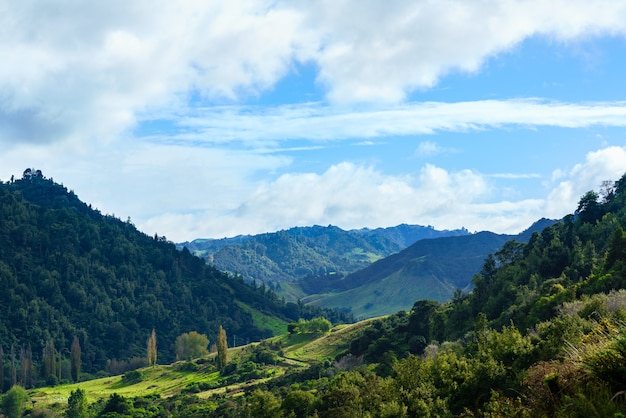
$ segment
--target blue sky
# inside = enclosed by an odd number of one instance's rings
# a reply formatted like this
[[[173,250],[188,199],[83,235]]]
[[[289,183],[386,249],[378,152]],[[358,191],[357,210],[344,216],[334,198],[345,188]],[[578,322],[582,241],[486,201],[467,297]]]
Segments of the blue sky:
[[[296,226],[333,224],[345,228],[391,226],[403,223],[515,233],[542,217],[558,218],[573,211],[581,195],[626,173],[626,0],[517,1],[513,0],[453,1],[269,1],[257,0],[180,2],[138,0],[79,3],[54,0],[45,3],[1,1],[0,37],[0,179],[5,181],[31,166],[76,192],[80,198],[107,213],[133,221],[140,230],[176,241],[273,231]]]

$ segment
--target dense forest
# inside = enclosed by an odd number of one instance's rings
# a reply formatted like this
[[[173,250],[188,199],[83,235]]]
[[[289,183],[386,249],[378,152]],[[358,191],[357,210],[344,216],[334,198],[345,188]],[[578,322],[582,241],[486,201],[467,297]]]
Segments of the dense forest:
[[[21,178],[0,184],[0,335],[0,388],[7,389],[16,379],[26,386],[39,384],[49,377],[50,367],[45,368],[46,350],[52,350],[58,372],[54,376],[70,379],[71,344],[77,337],[81,350],[82,369],[85,376],[106,370],[117,372],[145,357],[146,341],[153,328],[158,336],[160,362],[174,361],[174,340],[182,333],[193,331],[208,335],[214,343],[220,324],[241,344],[274,335],[259,319],[274,318],[285,326],[290,321],[324,315],[335,321],[350,320],[349,316],[292,303],[285,304],[264,286],[252,287],[239,278],[220,272],[186,250],[180,251],[164,237],[147,235],[138,231],[130,221],[103,214],[84,203],[71,191],[47,178],[38,170],[27,169]],[[16,364],[25,364],[26,370],[11,376]]]
[[[482,270],[473,278],[474,290],[468,294],[457,290],[451,302],[417,301],[409,312],[402,312],[373,321],[350,343],[350,348],[337,357],[247,388],[241,396],[227,397],[216,395],[206,399],[188,394],[158,402],[154,415],[171,413],[177,416],[294,417],[623,417],[626,413],[626,324],[626,175],[616,182],[606,185],[600,194],[592,191],[582,197],[574,214],[532,236],[527,244],[510,241],[484,261]],[[252,357],[240,367],[256,360]],[[272,350],[270,343],[263,350]]]

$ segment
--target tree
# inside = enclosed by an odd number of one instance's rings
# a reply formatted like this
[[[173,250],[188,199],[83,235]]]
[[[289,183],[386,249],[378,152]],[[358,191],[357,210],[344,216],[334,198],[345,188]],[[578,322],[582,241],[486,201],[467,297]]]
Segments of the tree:
[[[15,348],[13,344],[11,346],[11,354],[10,352],[11,360],[11,386],[12,386],[16,385],[17,381],[16,362]]]
[[[598,201],[599,200],[599,196],[596,192],[592,191],[588,191],[585,195],[583,195],[579,201],[577,211],[581,220],[583,223],[587,222],[592,224],[601,217],[601,207]]]
[[[29,398],[24,388],[18,385],[14,385],[4,396],[2,400],[2,408],[4,415],[8,418],[17,418],[21,417],[24,410],[24,403]]]
[[[256,418],[270,418],[279,416],[280,410],[280,403],[272,393],[261,389],[257,389],[252,393],[249,405],[249,410],[252,416]]]
[[[53,340],[50,339],[46,341],[43,354],[44,370],[46,380],[49,376],[56,376],[56,351]]]
[[[0,344],[0,393],[2,393],[4,388],[4,352],[2,347]]]
[[[75,335],[71,347],[71,376],[75,383],[79,381],[81,364],[81,348],[78,337]]]
[[[156,366],[157,356],[157,347],[156,334],[155,329],[153,329],[151,334],[147,341],[147,356],[148,364],[152,366]]]
[[[78,388],[77,390],[71,392],[68,401],[68,408],[66,414],[66,418],[82,418],[87,417],[87,402],[85,393],[82,389]]]
[[[20,384],[24,387],[32,387],[33,383],[32,372],[33,367],[32,362],[32,353],[30,345],[27,347],[22,346],[20,349]]]
[[[179,360],[187,360],[204,356],[208,354],[208,348],[209,340],[206,335],[200,334],[195,331],[191,331],[190,333],[184,333],[177,337],[175,345],[176,345],[176,358]]]
[[[227,338],[226,333],[222,326],[220,325],[218,333],[217,348],[217,366],[220,371],[226,366],[228,353],[227,352],[228,347],[227,342]]]

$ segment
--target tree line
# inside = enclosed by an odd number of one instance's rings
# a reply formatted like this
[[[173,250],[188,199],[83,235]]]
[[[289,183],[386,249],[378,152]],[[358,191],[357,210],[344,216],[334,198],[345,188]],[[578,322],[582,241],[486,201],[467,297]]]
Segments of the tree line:
[[[13,381],[41,385],[50,375],[72,380],[72,343],[76,337],[80,343],[80,373],[86,376],[120,372],[142,364],[145,359],[137,354],[143,351],[147,336],[154,328],[160,339],[159,359],[167,363],[176,359],[176,337],[193,329],[216,342],[220,325],[245,341],[253,341],[272,336],[272,331],[257,325],[249,311],[254,310],[287,323],[333,313],[333,321],[352,320],[349,316],[295,303],[285,303],[269,290],[248,285],[241,278],[220,272],[186,250],[180,251],[164,237],[148,235],[137,230],[130,220],[123,221],[112,215],[105,215],[83,202],[71,191],[43,175],[40,171],[31,169],[20,178],[0,184],[0,302],[3,308],[0,314],[0,348],[3,352],[2,385],[6,391]],[[19,364],[24,364],[28,375],[30,361],[36,371],[42,371],[46,346],[54,344],[54,350],[49,347],[46,361],[56,373],[33,373],[33,383],[28,376],[22,379]],[[54,363],[50,360],[53,350],[56,356]],[[17,369],[13,380],[13,363]]]

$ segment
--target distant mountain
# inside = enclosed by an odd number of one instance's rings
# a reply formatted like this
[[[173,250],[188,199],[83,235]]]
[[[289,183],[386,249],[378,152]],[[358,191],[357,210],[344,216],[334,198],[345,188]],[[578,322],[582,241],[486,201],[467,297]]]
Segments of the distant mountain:
[[[248,235],[219,239],[199,239],[189,242],[178,244],[179,249],[185,247],[195,254],[204,257],[212,265],[220,270],[241,275],[246,281],[255,281],[268,284],[275,288],[278,283],[297,281],[305,277],[317,275],[335,274],[344,275],[366,267],[375,261],[396,253],[419,240],[427,238],[468,235],[468,231],[464,229],[439,231],[429,226],[408,225],[404,224],[395,227],[346,231],[335,226],[326,226],[296,227],[286,230],[252,236]]]
[[[334,308],[351,312],[357,317],[371,317],[408,309],[419,299],[430,299],[440,301],[449,300],[456,289],[460,289],[465,292],[469,291],[474,274],[479,272],[487,256],[501,249],[508,240],[527,242],[534,232],[538,232],[555,223],[555,220],[541,219],[518,235],[502,235],[489,232],[483,232],[467,235],[420,240],[398,253],[382,259],[363,269],[345,276],[324,276],[312,277],[293,285],[293,292],[308,295],[302,298],[303,303]]]

